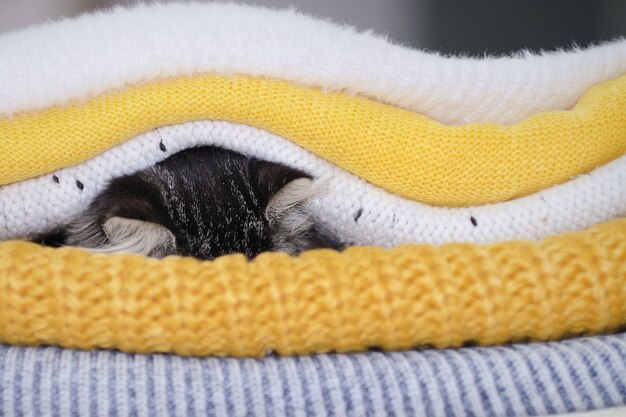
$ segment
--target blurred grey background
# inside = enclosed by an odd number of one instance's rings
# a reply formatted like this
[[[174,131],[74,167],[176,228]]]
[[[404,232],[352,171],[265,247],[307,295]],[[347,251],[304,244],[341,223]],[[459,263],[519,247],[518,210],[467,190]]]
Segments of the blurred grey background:
[[[294,6],[301,11],[341,23],[347,23],[361,29],[372,29],[398,43],[446,53],[461,53],[477,55],[506,53],[524,48],[535,50],[569,46],[573,44],[584,45],[626,35],[626,0],[486,0],[482,1],[444,0],[241,0],[234,2],[279,7]],[[0,33],[53,19],[76,15],[93,9],[109,7],[118,4],[131,4],[137,1],[113,0],[0,0]]]

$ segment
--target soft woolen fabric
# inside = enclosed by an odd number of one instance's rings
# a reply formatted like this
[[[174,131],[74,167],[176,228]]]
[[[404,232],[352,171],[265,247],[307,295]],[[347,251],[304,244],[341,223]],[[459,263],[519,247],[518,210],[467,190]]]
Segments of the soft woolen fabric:
[[[113,178],[142,170],[186,148],[205,145],[219,146],[257,158],[287,165],[306,172],[315,178],[321,191],[310,202],[310,211],[347,245],[393,246],[409,242],[436,244],[455,242],[489,243],[518,239],[539,239],[573,230],[581,230],[626,214],[626,157],[622,157],[587,174],[528,196],[492,205],[457,208],[435,207],[394,195],[324,160],[286,139],[255,127],[218,121],[202,121],[158,128],[125,142],[79,165],[65,168],[43,176],[0,187],[0,240],[35,237],[41,233],[61,227],[71,218],[79,215]]]
[[[52,249],[25,242],[0,242],[0,341],[15,344],[51,344],[77,348],[113,348],[133,352],[171,352],[183,355],[261,356],[272,350],[282,355],[360,351],[373,347],[394,350],[426,345],[439,347],[458,346],[470,341],[484,345],[499,344],[513,340],[554,340],[573,334],[611,332],[626,324],[626,218],[577,232],[533,242],[507,242],[490,245],[451,244],[442,246],[408,245],[392,249],[353,247],[341,253],[331,250],[308,251],[295,258],[281,253],[264,253],[250,262],[242,255],[223,256],[211,262],[173,256],[160,260],[132,254],[102,255],[71,248]]]
[[[420,115],[362,98],[296,86],[285,82],[244,77],[209,76],[162,81],[104,95],[84,105],[64,107],[0,120],[0,137],[7,138],[0,142],[0,185],[26,179],[72,165],[76,165],[144,132],[161,126],[196,120],[224,120],[264,128],[290,140],[328,161],[388,191],[422,203],[440,206],[465,206],[495,203],[534,193],[586,173],[619,157],[626,153],[626,76],[595,87],[586,93],[572,111],[541,113],[510,127],[487,123],[453,127],[444,125]]]
[[[231,4],[202,4],[185,2],[184,4],[142,5],[128,9],[119,8],[6,34],[0,37],[0,115],[12,114],[81,101],[124,86],[155,79],[200,73],[245,74],[286,80],[302,85],[361,94],[429,116],[444,123],[459,124],[484,121],[511,124],[542,111],[567,110],[592,86],[622,75],[626,70],[626,39],[588,48],[537,54],[521,52],[513,56],[484,58],[450,57],[401,47],[368,33],[358,33],[352,28],[310,18],[290,10],[277,11]]]
[[[601,409],[583,412],[565,413],[557,415],[560,417],[609,417],[622,417],[626,415],[626,407],[610,407],[612,408]]]
[[[472,348],[344,355],[320,355],[308,357],[251,359],[184,358],[165,355],[132,355],[109,351],[84,352],[54,348],[25,348],[0,346],[0,413],[4,416],[67,416],[71,415],[114,416],[340,416],[503,417],[522,417],[626,406],[626,335],[621,335],[575,339],[557,343],[514,345],[496,348]],[[571,417],[622,417],[626,408],[606,409],[605,413]]]

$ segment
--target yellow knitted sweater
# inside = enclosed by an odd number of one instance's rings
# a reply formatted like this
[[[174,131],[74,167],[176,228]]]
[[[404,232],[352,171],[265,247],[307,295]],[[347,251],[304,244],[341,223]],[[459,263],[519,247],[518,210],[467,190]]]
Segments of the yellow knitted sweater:
[[[617,220],[588,230],[535,242],[512,242],[489,245],[451,244],[437,248],[426,245],[405,246],[391,249],[353,247],[342,253],[326,250],[311,251],[296,258],[276,253],[262,255],[250,263],[242,255],[226,256],[210,263],[187,258],[150,259],[137,255],[97,255],[74,249],[49,249],[22,242],[0,244],[0,340],[17,344],[53,344],[77,348],[115,348],[131,352],[172,352],[183,355],[215,355],[260,356],[271,350],[284,355],[334,351],[345,352],[377,347],[400,350],[425,345],[444,347],[476,342],[483,345],[518,340],[549,340],[582,333],[593,334],[614,330],[626,323],[626,220]]]
[[[0,119],[0,185],[22,180],[80,163],[134,136],[157,127],[196,120],[226,120],[262,128],[289,139],[317,155],[393,193],[431,205],[465,206],[495,203],[530,194],[588,172],[626,153],[626,75],[593,88],[585,94],[572,111],[556,111],[538,114],[512,126],[478,123],[462,126],[446,126],[427,117],[361,97],[350,96],[344,93],[325,93],[319,89],[300,87],[283,81],[243,76],[199,75],[149,83],[106,94],[84,104],[55,108],[10,118]]]

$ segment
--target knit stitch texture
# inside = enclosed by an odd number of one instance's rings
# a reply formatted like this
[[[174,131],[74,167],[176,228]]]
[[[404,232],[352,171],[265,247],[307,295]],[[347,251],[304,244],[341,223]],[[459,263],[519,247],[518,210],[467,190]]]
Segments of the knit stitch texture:
[[[452,206],[476,205],[499,202],[533,193],[590,171],[626,153],[626,76],[593,88],[585,94],[572,111],[539,114],[515,125],[506,127],[493,124],[476,124],[454,127],[446,126],[420,115],[362,98],[300,87],[282,81],[209,75],[157,82],[102,96],[84,105],[56,108],[0,121],[0,185],[22,180],[85,161],[120,143],[148,130],[165,125],[205,119],[227,120],[263,128],[289,139],[334,164],[388,191],[425,204]]]
[[[482,417],[523,417],[616,407],[615,414],[588,415],[570,417],[623,417],[626,403],[626,334],[611,336],[575,339],[556,343],[514,345],[494,348],[473,348],[413,351],[409,352],[317,355],[308,357],[250,359],[188,358],[166,355],[133,355],[110,351],[84,352],[54,348],[23,348],[0,346],[0,413],[4,416],[184,416],[333,416]]]
[[[183,355],[210,355],[261,356],[272,350],[282,355],[335,351],[350,352],[375,347],[392,350],[427,345],[439,347],[458,346],[471,341],[484,345],[498,344],[514,340],[548,340],[581,333],[611,332],[626,323],[626,218],[602,224],[587,231],[568,234],[535,242],[509,242],[491,245],[450,244],[437,248],[426,245],[409,245],[391,249],[353,247],[342,253],[329,250],[309,251],[296,258],[280,253],[263,254],[250,262],[242,255],[226,256],[210,262],[174,257],[158,260],[135,255],[106,256],[69,248],[51,249],[24,242],[0,243],[0,340],[13,344],[51,344],[84,349],[99,347],[134,352],[172,352]]]
[[[626,156],[569,181],[529,196],[492,205],[456,208],[434,207],[391,194],[328,162],[286,139],[254,127],[220,121],[202,121],[164,127],[150,131],[113,148],[82,164],[56,171],[47,175],[0,187],[0,240],[31,238],[64,226],[70,218],[80,215],[113,178],[143,170],[184,149],[196,146],[218,146],[256,158],[286,165],[303,171],[314,177],[321,191],[308,202],[308,209],[347,245],[374,246],[394,246],[407,243],[439,244],[456,242],[487,243],[510,240],[529,239],[535,240],[574,230],[583,230],[595,224],[626,215]]]

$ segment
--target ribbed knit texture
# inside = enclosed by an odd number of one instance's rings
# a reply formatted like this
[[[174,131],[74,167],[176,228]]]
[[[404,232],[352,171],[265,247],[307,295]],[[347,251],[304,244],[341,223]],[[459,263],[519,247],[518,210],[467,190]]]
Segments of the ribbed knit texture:
[[[462,126],[446,126],[421,115],[363,98],[301,87],[281,81],[248,77],[200,76],[166,80],[103,95],[84,105],[57,108],[0,120],[0,184],[15,182],[83,162],[120,143],[159,126],[208,119],[226,120],[263,128],[291,140],[332,163],[390,192],[431,205],[462,206],[495,203],[533,193],[586,173],[626,153],[626,76],[594,87],[585,94],[573,110],[535,115],[515,125],[477,124]]]
[[[546,340],[583,332],[594,333],[614,330],[626,323],[626,218],[600,225],[587,231],[568,234],[535,242],[509,242],[490,245],[451,244],[439,247],[411,245],[390,249],[353,247],[341,253],[329,250],[309,251],[296,258],[280,253],[263,254],[250,262],[242,255],[226,256],[210,262],[174,257],[158,260],[135,255],[101,255],[68,248],[51,249],[24,242],[0,243],[0,341],[16,344],[50,344],[80,348],[106,347],[135,352],[173,352],[183,355],[211,355],[260,356],[271,350],[283,355],[333,351],[346,352],[363,350],[373,346],[393,350],[429,344],[437,347],[458,346],[471,340],[484,345],[523,339]]]
[[[105,351],[83,352],[51,348],[32,348],[0,347],[0,413],[4,416],[190,416],[327,416],[514,417],[543,415],[626,405],[626,335],[576,339],[557,343],[518,345],[495,348],[467,348],[455,350],[428,350],[389,354],[320,355],[311,357],[250,359],[185,358],[163,355],[132,355]]]
[[[567,413],[558,414],[552,416],[565,417],[622,417],[626,416],[626,406],[622,407],[613,407],[602,409],[581,412]]]

